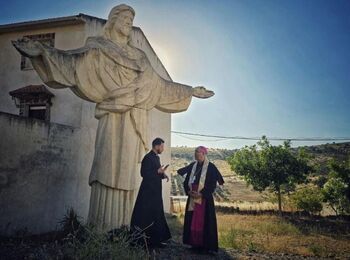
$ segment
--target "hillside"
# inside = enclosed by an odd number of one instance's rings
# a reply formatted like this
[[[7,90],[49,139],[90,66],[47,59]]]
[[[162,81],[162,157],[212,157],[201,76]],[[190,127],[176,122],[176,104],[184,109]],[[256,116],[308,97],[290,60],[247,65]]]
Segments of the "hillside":
[[[328,162],[333,159],[343,161],[349,158],[350,154],[350,142],[346,142],[344,143],[336,143],[320,145],[299,147],[294,150],[303,149],[310,155],[311,159],[313,165],[316,166],[316,170],[315,175],[327,175],[329,170],[328,167]]]
[[[246,183],[230,169],[230,167],[226,160],[230,156],[235,152],[235,150],[221,149],[209,149],[208,157],[210,161],[214,163],[224,177],[225,181],[225,185],[218,187],[214,195],[215,199],[220,202],[249,201],[253,202],[264,201],[261,193],[254,191],[251,187],[247,187]],[[186,147],[173,147],[171,151],[171,169],[170,169],[172,176],[172,195],[177,196],[184,196],[185,194],[182,185],[184,178],[176,174],[176,170],[192,162],[194,157],[194,148]]]
[[[226,184],[217,188],[215,195],[215,199],[220,202],[266,202],[266,194],[254,191],[251,187],[247,187],[246,182],[232,171],[226,159],[233,154],[237,150],[219,149],[209,149],[208,157],[218,168],[224,177]],[[337,143],[309,146],[304,146],[296,148],[293,148],[296,152],[300,149],[304,149],[310,156],[313,165],[317,165],[315,174],[324,175],[328,173],[327,163],[333,158],[344,160],[350,156],[350,142],[344,143]],[[172,180],[172,195],[179,196],[185,195],[182,186],[183,178],[176,174],[176,170],[188,164],[194,160],[194,148],[188,147],[173,147],[171,151],[171,166],[170,170],[173,177]]]

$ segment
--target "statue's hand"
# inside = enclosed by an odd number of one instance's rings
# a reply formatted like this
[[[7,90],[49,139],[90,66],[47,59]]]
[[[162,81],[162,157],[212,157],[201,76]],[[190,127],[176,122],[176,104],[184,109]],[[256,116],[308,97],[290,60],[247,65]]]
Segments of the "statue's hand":
[[[34,57],[38,56],[42,54],[43,47],[41,43],[37,41],[34,41],[26,37],[23,37],[23,38],[16,41],[12,41],[13,46],[23,55],[27,57]]]
[[[205,87],[201,86],[198,86],[193,89],[193,96],[197,97],[198,98],[204,98],[202,99],[208,98],[214,96],[215,93],[213,91],[209,90],[208,91]]]

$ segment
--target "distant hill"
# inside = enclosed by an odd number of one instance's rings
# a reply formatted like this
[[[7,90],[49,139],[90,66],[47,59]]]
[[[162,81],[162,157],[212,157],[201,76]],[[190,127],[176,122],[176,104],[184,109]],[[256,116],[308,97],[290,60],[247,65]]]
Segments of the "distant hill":
[[[336,143],[319,145],[309,146],[304,146],[295,148],[296,152],[299,149],[304,149],[311,157],[312,165],[316,166],[316,170],[315,175],[327,175],[329,171],[328,166],[328,162],[333,159],[341,161],[347,160],[350,156],[350,142],[345,142],[343,143]]]
[[[334,157],[341,159],[344,159],[350,155],[350,142],[346,142],[342,143],[338,143],[326,144],[310,146],[302,146],[295,149],[298,149],[303,148],[309,153],[313,154],[317,156]]]
[[[218,186],[218,187],[214,195],[216,201],[237,201],[241,200],[248,201],[263,201],[260,193],[252,190],[252,188],[247,186],[244,180],[239,177],[230,169],[230,165],[226,161],[228,157],[232,155],[237,150],[221,149],[209,149],[208,154],[209,160],[215,164],[225,179],[225,186]],[[176,170],[189,164],[194,161],[194,152],[195,148],[189,147],[171,147],[171,165],[170,169],[172,176],[172,188],[171,193],[178,196],[185,195],[183,188],[183,182],[184,178],[180,176],[176,173]]]
[[[172,147],[171,150],[171,157],[175,159],[183,158],[189,161],[193,161],[195,148],[189,147]],[[209,160],[224,160],[233,154],[236,150],[221,149],[217,149],[209,148],[208,156]]]

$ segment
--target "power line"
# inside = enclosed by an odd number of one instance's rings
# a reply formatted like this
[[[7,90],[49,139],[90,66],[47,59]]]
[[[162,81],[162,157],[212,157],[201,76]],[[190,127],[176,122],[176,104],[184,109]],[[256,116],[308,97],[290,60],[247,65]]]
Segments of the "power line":
[[[257,141],[261,140],[261,137],[254,137],[234,136],[229,136],[213,135],[194,133],[178,131],[171,131],[171,133],[178,134],[184,137],[183,135],[192,136],[207,137],[212,138],[216,138],[219,140],[211,140],[213,141],[217,141],[225,139],[228,140],[250,140]],[[325,138],[317,137],[308,137],[292,138],[272,137],[268,137],[269,140],[274,141],[283,141],[287,140],[294,141],[308,141],[312,142],[319,141],[350,141],[350,137],[329,137]]]
[[[203,139],[193,138],[182,134],[174,133],[177,135],[183,138],[185,138],[191,140],[197,141],[210,142],[224,141],[227,140],[222,138],[212,139]]]

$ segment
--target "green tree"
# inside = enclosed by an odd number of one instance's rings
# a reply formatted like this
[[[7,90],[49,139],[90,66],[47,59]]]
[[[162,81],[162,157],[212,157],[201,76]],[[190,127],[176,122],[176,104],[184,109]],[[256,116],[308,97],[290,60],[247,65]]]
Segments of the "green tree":
[[[332,208],[336,215],[350,213],[350,205],[349,201],[345,195],[347,188],[346,184],[342,181],[342,179],[331,176],[329,179],[325,184],[322,190],[323,195],[324,197],[324,201]]]
[[[279,211],[282,215],[282,204],[281,199],[282,193],[288,193],[295,189],[296,184],[304,182],[311,169],[309,165],[307,156],[304,150],[301,150],[297,153],[293,152],[290,145],[290,141],[286,141],[281,145],[275,146],[271,145],[267,138],[264,135],[257,145],[250,146],[246,146],[235,153],[230,157],[228,159],[231,169],[241,176],[243,176],[247,183],[252,185],[255,190],[262,191],[268,189],[277,195]]]
[[[337,178],[343,182],[345,187],[344,194],[349,202],[350,202],[350,158],[349,156],[348,160],[339,162],[340,161],[333,160],[331,161],[330,166],[331,170],[330,173],[330,177],[333,178]]]
[[[297,209],[306,211],[312,214],[318,214],[322,211],[323,207],[322,202],[323,202],[323,198],[322,193],[320,188],[318,187],[305,186],[300,189],[299,189],[294,193],[291,196],[291,201],[292,203]]]
[[[324,197],[324,201],[332,208],[336,215],[341,214],[350,214],[350,158],[347,159],[349,160],[341,161],[333,159],[328,165],[329,173],[325,182],[322,187],[322,192]]]

